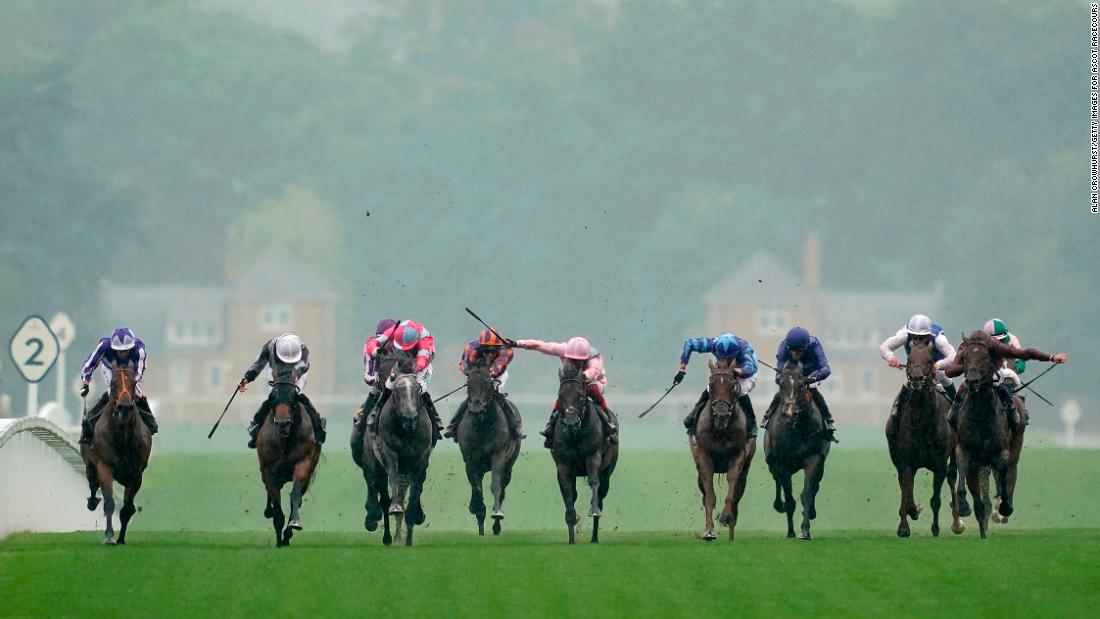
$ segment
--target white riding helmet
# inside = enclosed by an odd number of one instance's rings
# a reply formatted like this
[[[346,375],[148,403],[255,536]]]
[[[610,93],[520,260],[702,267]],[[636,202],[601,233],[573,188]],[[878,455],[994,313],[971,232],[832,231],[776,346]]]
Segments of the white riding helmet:
[[[134,335],[131,329],[123,327],[114,330],[111,338],[110,345],[112,349],[117,351],[130,350],[134,348],[136,344]]]
[[[290,333],[286,333],[277,338],[275,344],[275,355],[283,362],[289,364],[294,364],[301,360],[302,356],[302,343],[298,336]]]
[[[931,320],[928,316],[921,314],[915,314],[909,321],[906,327],[906,331],[911,335],[916,336],[930,335],[932,332],[932,325]]]

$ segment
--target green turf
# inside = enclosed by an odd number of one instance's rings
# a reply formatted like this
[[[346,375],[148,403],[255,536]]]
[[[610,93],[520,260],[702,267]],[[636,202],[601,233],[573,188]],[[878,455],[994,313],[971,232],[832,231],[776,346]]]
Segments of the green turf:
[[[265,497],[253,451],[234,454],[205,454],[157,453],[151,462],[138,502],[142,509],[132,522],[136,542],[144,531],[233,531],[264,530],[269,523],[261,517]],[[702,527],[702,509],[693,464],[685,447],[679,451],[623,450],[605,506],[603,525],[607,531],[660,531],[699,532]],[[1094,482],[1100,475],[1100,453],[1074,450],[1026,449],[1021,465],[1016,500],[1016,510],[1009,528],[1100,527],[1100,502],[1092,498]],[[830,455],[818,503],[817,529],[860,529],[891,535],[897,524],[898,491],[894,471],[885,450],[838,449]],[[326,452],[302,510],[307,532],[361,530],[365,485],[347,450],[331,449]],[[551,459],[545,449],[530,447],[517,462],[505,506],[506,529],[541,529],[562,530],[563,510]],[[457,449],[451,443],[433,454],[424,499],[428,529],[473,531],[474,520],[466,510],[470,491]],[[745,530],[785,531],[785,519],[771,509],[774,488],[761,451],[753,465],[738,527]],[[932,476],[924,470],[918,478],[918,500],[927,506]],[[914,535],[929,536],[930,514],[928,509],[914,525]],[[579,507],[584,509],[589,491],[581,480]],[[996,525],[994,534],[1006,527]]]
[[[385,548],[363,535],[352,533],[303,533],[289,549],[273,549],[263,533],[143,533],[125,547],[102,547],[96,533],[17,535],[0,545],[0,616],[154,617],[201,616],[325,617],[334,616],[432,617],[449,616],[537,617],[750,616],[793,617],[1095,617],[1100,529],[1035,531],[1008,530],[985,542],[973,536],[901,540],[877,533],[834,531],[811,542],[788,540],[771,533],[750,532],[734,543],[705,544],[682,533],[623,533],[608,536],[602,545],[565,546],[557,532],[517,532],[497,538],[453,532],[424,532],[417,546]]]

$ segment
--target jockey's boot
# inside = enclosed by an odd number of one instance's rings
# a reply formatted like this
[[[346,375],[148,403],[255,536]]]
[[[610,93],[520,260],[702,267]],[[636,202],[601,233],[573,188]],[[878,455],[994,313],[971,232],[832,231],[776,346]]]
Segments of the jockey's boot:
[[[315,438],[318,444],[324,444],[327,436],[327,432],[326,428],[327,424],[325,419],[321,417],[307,396],[303,393],[299,393],[297,397],[299,402],[306,410],[309,415],[312,426],[314,430]]]
[[[468,404],[465,400],[460,405],[443,433],[443,437],[448,438],[453,438],[457,444],[457,429],[466,411]]]
[[[381,396],[381,390],[372,389],[355,419],[355,428],[361,432],[366,426],[366,422],[369,415]]]
[[[257,411],[247,430],[250,437],[247,447],[255,450],[259,431],[262,427],[264,419],[268,412],[270,398],[263,403]]]
[[[708,389],[704,389],[699,399],[689,414],[684,418],[683,423],[689,436],[694,436],[698,416],[705,404],[708,397]]]
[[[427,392],[422,392],[421,397],[422,401],[429,415],[431,421],[433,434],[433,445],[443,439],[441,432],[443,425],[440,417],[430,396]]]
[[[765,413],[760,424],[760,428],[766,428],[770,420],[771,416],[777,408],[780,400],[780,394],[777,392],[773,397],[772,401]]]
[[[92,441],[95,424],[100,416],[103,408],[106,404],[108,400],[108,394],[104,393],[94,405],[86,412],[84,417],[81,422],[81,435],[79,441],[80,444],[92,445]]]
[[[957,389],[953,382],[944,386],[944,392],[953,403],[957,394]]]
[[[1021,421],[1020,411],[1015,404],[1012,392],[1005,386],[998,388],[999,394],[1008,417],[1010,428],[1015,432]]]
[[[966,398],[966,393],[962,391],[959,391],[953,401],[946,420],[951,428],[957,430],[957,418],[960,410]]]
[[[541,435],[545,437],[544,443],[544,447],[548,449],[552,448],[554,426],[557,415],[557,411],[553,411],[550,416],[544,428],[540,433]]]
[[[609,408],[603,409],[603,415],[602,415],[605,426],[605,430],[607,434],[606,441],[611,444],[616,444],[619,442],[618,427],[615,421],[615,417],[613,411]]]
[[[738,402],[745,414],[747,422],[747,439],[755,439],[758,434],[758,430],[755,415],[751,401],[748,395],[744,394],[738,398]]]
[[[150,406],[146,397],[140,396],[136,402],[140,414],[143,421],[149,429],[151,434],[154,435],[158,432],[159,427],[155,416],[151,410]]]
[[[518,410],[511,406],[507,399],[507,395],[503,393],[498,393],[499,403],[503,408],[506,417],[508,421],[510,430],[513,437],[521,440],[526,438],[526,434],[523,433],[522,418],[518,412]]]
[[[825,434],[827,439],[833,442],[840,443],[835,437],[836,428],[834,420],[827,404],[819,389],[811,389],[812,398],[814,402],[818,407],[825,425]]]
[[[909,390],[907,386],[903,386],[893,402],[890,414],[890,418],[896,418],[901,406],[904,397],[908,396]]]

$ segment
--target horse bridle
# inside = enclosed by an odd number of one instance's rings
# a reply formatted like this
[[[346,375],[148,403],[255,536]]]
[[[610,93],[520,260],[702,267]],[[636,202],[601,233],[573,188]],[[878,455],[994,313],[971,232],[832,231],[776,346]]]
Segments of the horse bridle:
[[[963,361],[965,365],[966,357],[970,352],[970,346],[976,346],[985,349],[987,356],[991,357],[989,342],[979,339],[968,340],[963,342],[966,349],[963,355]],[[976,381],[979,385],[993,384],[994,380],[995,368],[993,368],[993,371],[989,377],[983,376],[980,380]],[[964,364],[964,381],[965,379],[965,366]]]
[[[559,388],[559,392],[561,386],[567,383],[574,382],[580,385],[584,403],[583,408],[586,409],[582,412],[587,412],[587,398],[588,400],[587,391],[587,381],[584,380],[583,376],[583,372],[578,372],[577,376],[560,379]],[[580,412],[578,412],[578,416],[580,416]]]
[[[722,399],[717,399],[713,397],[713,390],[709,387],[715,377],[726,376],[730,377],[733,383],[737,384],[738,375],[734,372],[729,370],[711,372],[710,377],[710,381],[708,381],[708,393],[710,396],[710,402],[709,406],[713,411],[715,404],[724,404],[727,411],[732,414],[733,406],[733,402]],[[731,391],[735,391],[736,387],[731,387]]]
[[[137,399],[135,387],[133,394],[124,381],[121,381],[120,386],[120,391],[114,398],[110,398],[112,406],[117,409],[119,406],[119,401],[123,395],[129,394],[133,400]],[[125,376],[122,370],[120,370],[121,376]],[[130,374],[132,378],[132,372]],[[136,380],[134,385],[136,386]]]

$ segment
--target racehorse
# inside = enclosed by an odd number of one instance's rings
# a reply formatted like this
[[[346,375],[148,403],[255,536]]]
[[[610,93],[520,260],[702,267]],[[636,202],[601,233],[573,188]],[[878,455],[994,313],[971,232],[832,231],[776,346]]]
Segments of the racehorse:
[[[102,493],[106,526],[103,543],[108,545],[125,544],[128,525],[136,510],[134,499],[141,487],[143,472],[147,467],[151,449],[152,435],[136,409],[136,385],[133,368],[121,367],[112,372],[108,402],[95,425],[91,445],[81,444],[80,449],[90,490],[86,508],[93,512],[101,501],[96,496],[97,490]],[[121,526],[116,540],[113,525],[114,502],[113,487],[115,480],[125,488],[124,500],[120,515]]]
[[[294,531],[300,531],[303,527],[299,514],[302,499],[312,480],[321,452],[321,445],[317,443],[309,415],[305,414],[298,399],[298,389],[295,376],[277,377],[268,384],[272,387],[270,412],[264,419],[257,438],[257,452],[262,480],[267,490],[267,499],[264,516],[272,520],[277,547],[288,546]],[[287,522],[281,506],[281,488],[292,480],[293,485],[290,497],[290,514]]]
[[[521,440],[513,436],[503,407],[511,406],[515,415],[519,415],[513,404],[503,396],[496,393],[492,377],[484,363],[471,365],[467,377],[466,413],[457,427],[456,437],[465,463],[467,478],[471,486],[469,510],[477,520],[479,535],[484,535],[485,506],[482,487],[483,478],[486,472],[492,471],[493,517],[493,535],[499,535],[504,514],[502,508],[506,489],[510,481],[513,466],[519,455]]]
[[[421,498],[433,443],[431,422],[421,398],[422,388],[413,373],[402,373],[393,378],[392,393],[378,414],[375,430],[363,432],[363,446],[358,463],[362,469],[367,488],[365,528],[369,531],[375,531],[380,520],[384,522],[383,544],[390,545],[393,539],[390,528],[390,516],[397,520],[403,516],[406,527],[406,546],[412,546],[414,525],[424,524],[425,518]],[[409,491],[408,509],[403,505],[406,485]]]
[[[960,476],[964,478],[974,501],[974,511],[982,538],[987,537],[988,521],[993,510],[988,500],[988,482],[982,483],[991,470],[996,481],[1000,502],[996,509],[1002,521],[1014,513],[1013,496],[1027,419],[1023,412],[1017,428],[1013,430],[1009,423],[1009,414],[994,387],[994,367],[990,350],[990,337],[981,331],[973,331],[962,343],[960,351],[966,388],[958,393],[961,400],[957,421],[958,438],[955,450]],[[1022,410],[1018,398],[1013,396],[1013,404]]]
[[[936,389],[938,383],[931,344],[914,341],[908,355],[906,367],[907,386],[902,388],[907,392],[900,402],[897,414],[888,419],[885,430],[890,456],[897,472],[901,495],[897,536],[905,538],[911,534],[908,518],[917,519],[922,509],[913,497],[915,473],[922,467],[933,473],[933,495],[930,502],[933,512],[932,535],[938,538],[940,531],[939,518],[940,498],[943,482],[948,481],[952,511],[952,531],[959,535],[966,529],[960,516],[956,486],[957,468],[954,457],[955,435],[946,419],[950,406],[947,396]]]
[[[748,474],[756,447],[756,442],[747,438],[747,419],[736,402],[741,394],[737,377],[732,370],[732,360],[719,360],[717,364],[709,361],[710,372],[707,403],[698,416],[694,436],[689,443],[698,474],[698,484],[702,495],[705,512],[705,528],[701,536],[704,541],[715,541],[713,514],[716,503],[714,484],[714,474],[724,472],[728,481],[728,490],[724,507],[719,516],[719,523],[728,527],[730,541],[734,540],[739,503],[744,493]]]
[[[558,370],[560,382],[558,396],[560,417],[554,425],[551,444],[551,453],[556,466],[559,486],[565,508],[565,520],[569,530],[569,544],[575,544],[575,526],[578,520],[574,504],[577,498],[576,477],[585,476],[592,492],[589,514],[593,519],[591,543],[598,543],[599,522],[602,511],[603,501],[609,490],[609,481],[617,463],[618,453],[618,443],[607,442],[602,421],[594,403],[587,398],[585,376],[579,368]]]
[[[795,506],[792,489],[792,475],[799,470],[804,470],[804,487],[800,497],[803,510],[803,517],[798,539],[811,540],[810,521],[816,518],[815,498],[819,489],[831,443],[825,432],[825,427],[819,410],[813,401],[808,380],[797,363],[788,362],[782,369],[780,377],[780,402],[766,429],[764,445],[767,465],[775,481],[775,499],[772,505],[777,512],[786,513],[788,527],[787,538],[794,538],[793,517]]]

